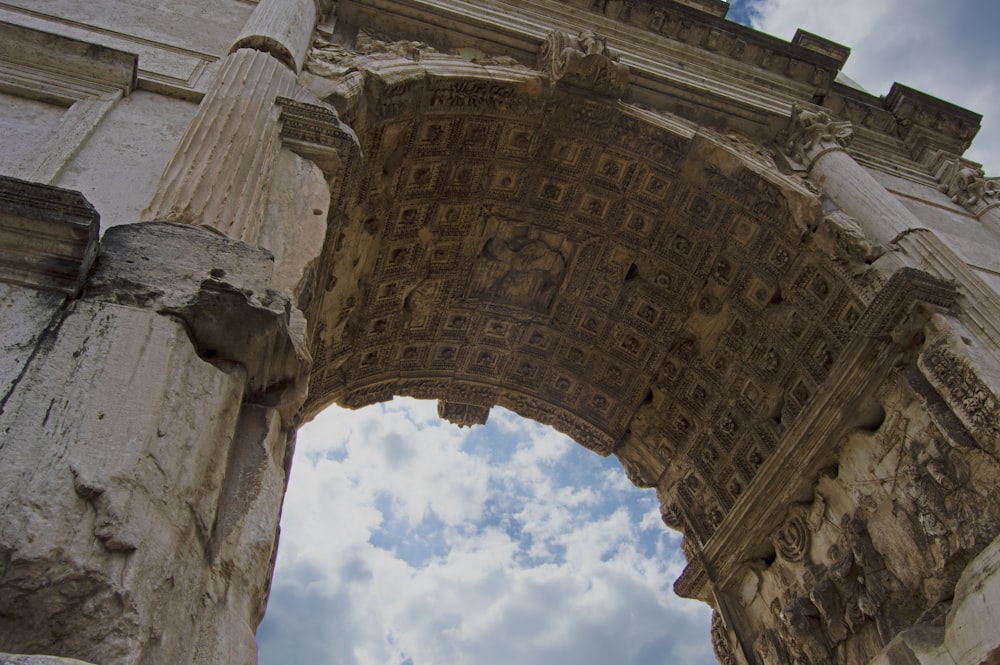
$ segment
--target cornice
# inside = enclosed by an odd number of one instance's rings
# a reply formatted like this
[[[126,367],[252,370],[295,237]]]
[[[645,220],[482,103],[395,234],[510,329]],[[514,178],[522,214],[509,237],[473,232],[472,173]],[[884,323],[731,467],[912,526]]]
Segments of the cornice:
[[[99,215],[90,203],[78,192],[41,184],[0,176],[0,281],[23,285],[38,289],[56,291],[74,298],[79,293],[96,257],[99,227]]]

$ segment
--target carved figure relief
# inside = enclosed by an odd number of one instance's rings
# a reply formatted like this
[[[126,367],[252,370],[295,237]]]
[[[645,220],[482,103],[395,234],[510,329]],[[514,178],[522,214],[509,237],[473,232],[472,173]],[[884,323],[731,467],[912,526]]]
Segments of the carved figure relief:
[[[932,457],[919,461],[917,452],[913,449],[910,460],[902,467],[900,475],[902,495],[919,525],[932,554],[936,571],[943,572],[949,560],[959,552],[971,548],[975,542],[976,518],[972,507],[975,503],[975,494],[965,489],[969,476],[946,456],[935,451]],[[914,447],[935,449],[940,447],[931,445]]]
[[[510,229],[504,227],[500,234],[486,241],[481,251],[476,268],[471,292],[473,296],[540,312],[548,311],[565,275],[568,259],[568,244],[559,237],[540,233],[522,226]]]
[[[604,37],[586,29],[574,37],[558,31],[551,32],[539,51],[539,68],[551,75],[554,82],[561,83],[586,89],[597,94],[618,98],[623,94],[628,84],[629,70],[627,66],[619,62],[619,56],[608,48]]]
[[[796,597],[785,606],[781,611],[780,617],[790,638],[788,646],[793,656],[793,662],[800,663],[823,663],[829,661],[829,649],[823,628],[820,612],[808,598],[802,597]]]

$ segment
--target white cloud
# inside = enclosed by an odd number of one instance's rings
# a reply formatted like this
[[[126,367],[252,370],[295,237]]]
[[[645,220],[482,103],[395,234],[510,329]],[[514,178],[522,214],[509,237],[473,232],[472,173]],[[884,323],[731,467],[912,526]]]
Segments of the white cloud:
[[[658,521],[653,495],[621,482],[622,471],[614,460],[602,460],[554,432],[496,408],[487,427],[464,431],[440,422],[424,402],[399,400],[357,412],[328,410],[302,432],[286,503],[281,546],[267,618],[259,633],[262,665],[316,663],[372,665],[493,664],[689,663],[693,665],[713,663],[708,632],[708,607],[674,597],[670,586],[683,566],[674,538]]]

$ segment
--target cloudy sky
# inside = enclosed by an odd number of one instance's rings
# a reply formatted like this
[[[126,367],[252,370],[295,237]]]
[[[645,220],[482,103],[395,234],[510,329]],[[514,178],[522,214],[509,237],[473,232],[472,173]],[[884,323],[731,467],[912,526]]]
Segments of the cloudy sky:
[[[261,665],[608,665],[711,665],[708,608],[673,596],[670,585],[683,568],[678,537],[660,524],[654,492],[633,489],[614,459],[604,460],[548,429],[495,408],[487,426],[461,430],[437,419],[435,403],[398,400],[357,412],[329,409],[302,430],[282,521],[282,539],[268,612],[258,634]],[[874,94],[885,94],[895,80],[984,114],[984,129],[967,156],[986,165],[988,174],[1000,176],[1000,5],[988,0],[753,0],[733,3],[730,17],[787,40],[800,27],[853,47],[845,72]]]
[[[850,47],[852,52],[844,71],[874,95],[886,95],[894,80],[984,115],[983,128],[966,156],[985,165],[988,175],[1000,176],[1000,43],[996,28],[1000,21],[1000,4],[992,0],[838,0],[834,2],[815,0],[745,0],[731,3],[730,18],[749,24],[767,33],[790,40],[799,27]]]

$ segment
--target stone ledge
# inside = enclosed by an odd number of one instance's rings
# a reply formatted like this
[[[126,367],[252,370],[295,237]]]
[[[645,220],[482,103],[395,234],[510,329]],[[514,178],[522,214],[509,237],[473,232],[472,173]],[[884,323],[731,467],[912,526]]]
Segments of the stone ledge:
[[[84,196],[76,191],[0,176],[0,281],[46,290],[57,291],[74,298],[79,292],[96,256],[99,230],[99,214]]]
[[[4,654],[0,653],[0,665],[95,665],[91,663],[70,658],[42,655],[24,655]]]
[[[247,402],[279,407],[284,418],[290,417],[302,403],[311,359],[304,343],[305,324],[301,313],[281,294],[270,288],[274,257],[265,250],[226,237],[209,228],[174,222],[145,222],[109,228],[102,241],[100,256],[87,286],[86,298],[156,311],[182,320],[199,355],[208,362],[238,362],[248,369]]]

